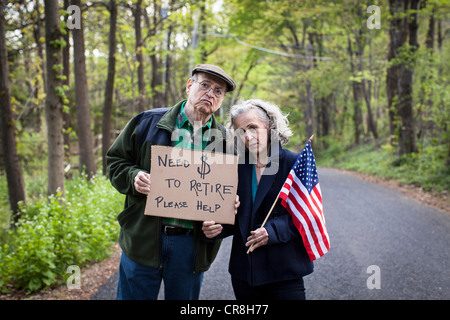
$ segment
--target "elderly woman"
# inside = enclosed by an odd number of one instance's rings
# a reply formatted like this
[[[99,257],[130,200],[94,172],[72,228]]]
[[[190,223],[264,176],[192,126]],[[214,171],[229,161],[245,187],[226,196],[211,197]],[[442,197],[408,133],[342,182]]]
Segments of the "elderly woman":
[[[207,238],[222,238],[234,234],[229,267],[235,296],[238,300],[263,299],[285,300],[290,299],[305,299],[303,277],[313,271],[313,265],[308,256],[300,235],[293,223],[290,215],[278,200],[269,219],[263,227],[261,226],[297,158],[298,154],[281,147],[288,142],[292,133],[288,126],[288,121],[277,106],[261,100],[251,99],[232,106],[229,115],[228,130],[237,141],[238,154],[240,158],[238,173],[239,178],[238,189],[240,204],[234,226],[221,225],[211,221],[203,222],[203,232]],[[245,148],[239,148],[240,142]]]

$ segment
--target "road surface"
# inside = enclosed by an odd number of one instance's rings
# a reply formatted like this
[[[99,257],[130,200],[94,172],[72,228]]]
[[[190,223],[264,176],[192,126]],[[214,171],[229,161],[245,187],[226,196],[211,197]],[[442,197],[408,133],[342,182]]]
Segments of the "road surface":
[[[323,204],[331,246],[329,253],[316,261],[314,273],[305,277],[306,297],[313,300],[334,299],[344,300],[363,299],[450,299],[450,215],[446,213],[422,204],[394,189],[363,180],[354,175],[331,169],[319,168],[319,176],[323,197]],[[227,272],[231,238],[224,240],[218,255],[210,270],[205,275],[200,300],[234,300],[234,296],[230,281],[230,276]],[[117,275],[114,275],[91,299],[115,299]],[[163,299],[162,292],[159,299]]]

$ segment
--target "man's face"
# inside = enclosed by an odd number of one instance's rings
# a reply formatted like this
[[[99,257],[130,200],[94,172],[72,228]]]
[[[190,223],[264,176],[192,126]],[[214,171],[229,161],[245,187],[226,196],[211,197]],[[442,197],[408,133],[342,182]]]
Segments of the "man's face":
[[[219,109],[223,101],[227,87],[225,81],[222,80],[212,75],[205,73],[196,73],[197,80],[189,79],[186,88],[186,92],[188,96],[188,103],[194,107],[195,111],[209,116],[211,115]]]

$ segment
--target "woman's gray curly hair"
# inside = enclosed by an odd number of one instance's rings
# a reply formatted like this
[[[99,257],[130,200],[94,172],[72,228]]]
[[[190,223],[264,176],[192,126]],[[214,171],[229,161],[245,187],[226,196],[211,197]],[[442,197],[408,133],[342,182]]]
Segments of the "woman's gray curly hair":
[[[292,136],[292,132],[289,126],[289,122],[287,116],[282,113],[279,107],[266,101],[259,99],[248,99],[250,100],[240,101],[231,107],[228,116],[228,122],[226,126],[227,129],[236,129],[234,122],[237,116],[246,112],[252,109],[257,111],[260,118],[265,124],[268,130],[270,130],[270,138],[272,142],[280,141],[283,146],[289,142],[289,137]]]

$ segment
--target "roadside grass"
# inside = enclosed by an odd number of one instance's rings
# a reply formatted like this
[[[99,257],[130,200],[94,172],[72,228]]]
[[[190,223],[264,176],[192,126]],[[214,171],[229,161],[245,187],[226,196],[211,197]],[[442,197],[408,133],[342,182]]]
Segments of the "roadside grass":
[[[445,145],[435,145],[419,146],[419,153],[398,156],[395,152],[394,148],[388,143],[378,147],[372,142],[345,150],[336,143],[330,143],[330,147],[317,153],[316,158],[318,166],[333,167],[367,174],[389,179],[400,183],[418,186],[429,192],[432,191],[439,193],[450,191],[450,168],[446,165],[447,157],[447,150]]]
[[[65,194],[64,198],[60,193],[49,197],[45,195],[46,180],[41,177],[29,177],[27,185],[27,199],[26,204],[21,204],[22,217],[15,229],[8,227],[9,219],[9,203],[3,198],[7,196],[6,184],[1,180],[6,180],[4,176],[0,176],[1,204],[0,220],[2,224],[0,235],[0,291],[4,293],[13,288],[21,289],[28,293],[59,284],[66,280],[71,275],[67,271],[69,266],[75,265],[81,268],[87,264],[105,259],[110,253],[111,247],[118,239],[119,226],[116,219],[123,207],[124,196],[120,195],[110,184],[109,180],[102,176],[97,176],[88,182],[83,175],[77,175],[65,182]]]

